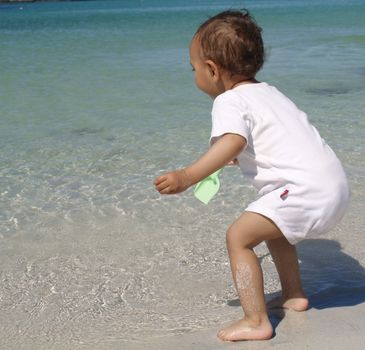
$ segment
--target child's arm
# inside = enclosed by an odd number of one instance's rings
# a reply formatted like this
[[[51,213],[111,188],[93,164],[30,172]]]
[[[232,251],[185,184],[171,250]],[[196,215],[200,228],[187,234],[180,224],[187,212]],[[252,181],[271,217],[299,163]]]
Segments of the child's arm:
[[[224,166],[238,155],[246,146],[246,139],[237,134],[225,134],[216,141],[204,155],[191,165],[186,168],[167,173],[158,177],[154,182],[156,189],[162,194],[173,194],[185,191],[186,189],[200,181]]]

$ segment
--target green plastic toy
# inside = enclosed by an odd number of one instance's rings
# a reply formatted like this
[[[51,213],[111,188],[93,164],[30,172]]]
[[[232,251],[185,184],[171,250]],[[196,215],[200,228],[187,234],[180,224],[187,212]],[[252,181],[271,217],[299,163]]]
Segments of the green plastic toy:
[[[198,183],[197,184],[194,189],[194,194],[196,198],[205,204],[208,204],[211,199],[213,198],[218,191],[220,187],[219,174],[221,173],[222,169],[220,169],[215,172]]]

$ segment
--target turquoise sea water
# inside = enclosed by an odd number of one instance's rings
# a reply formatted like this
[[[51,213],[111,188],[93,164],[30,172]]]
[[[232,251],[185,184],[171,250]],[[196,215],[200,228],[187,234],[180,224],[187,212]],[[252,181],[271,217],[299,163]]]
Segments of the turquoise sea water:
[[[61,259],[67,273],[60,277],[59,283],[72,285],[72,275],[78,271],[75,256],[109,256],[112,264],[123,257],[112,260],[114,249],[119,250],[128,265],[128,257],[136,257],[137,241],[146,246],[148,239],[158,241],[161,233],[166,241],[171,233],[194,224],[194,231],[219,228],[222,238],[226,226],[256,194],[244,181],[236,169],[227,169],[222,176],[222,191],[211,205],[203,208],[194,198],[191,191],[179,196],[161,199],[152,186],[153,178],[160,173],[189,163],[206,149],[210,128],[211,100],[195,88],[189,62],[188,46],[197,26],[209,16],[227,8],[248,8],[263,28],[268,60],[258,78],[277,86],[299,105],[342,160],[350,179],[355,204],[352,210],[361,213],[365,207],[362,202],[364,192],[365,42],[365,2],[360,0],[288,1],[140,1],[114,0],[0,5],[0,262],[13,279],[13,284],[6,290],[25,288],[28,282],[19,278],[21,271],[38,267],[40,276],[49,276],[53,271],[49,259]],[[83,282],[91,288],[100,271],[90,269],[90,279]],[[99,260],[100,269],[107,263]],[[70,261],[63,254],[72,254]]]
[[[210,101],[194,87],[188,56],[188,45],[196,26],[208,16],[228,7],[248,7],[263,28],[268,54],[267,62],[259,78],[278,86],[308,113],[312,121],[343,160],[351,177],[357,182],[363,168],[361,153],[365,98],[365,5],[363,1],[217,1],[90,1],[4,5],[0,6],[0,65],[1,69],[0,102],[1,201],[0,232],[5,236],[27,231],[32,235],[34,225],[51,216],[61,220],[67,215],[77,215],[81,212],[93,220],[96,214],[105,211],[105,215],[117,215],[116,208],[131,215],[139,215],[138,203],[144,203],[149,218],[153,216],[153,203],[157,197],[150,185],[152,178],[160,171],[185,164],[205,149],[210,125]]]

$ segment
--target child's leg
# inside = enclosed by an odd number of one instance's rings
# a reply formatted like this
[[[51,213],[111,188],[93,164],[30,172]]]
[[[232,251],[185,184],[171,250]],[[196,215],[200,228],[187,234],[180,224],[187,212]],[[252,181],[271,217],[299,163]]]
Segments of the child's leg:
[[[253,248],[262,241],[275,239],[283,237],[282,233],[272,221],[261,215],[250,212],[245,212],[232,224],[227,233],[227,245],[233,277],[239,297],[241,305],[244,311],[244,318],[238,321],[232,325],[220,331],[218,334],[219,339],[232,341],[241,340],[261,340],[271,338],[273,330],[267,314],[264,295],[262,270]]]
[[[282,288],[282,296],[269,302],[267,305],[268,308],[276,308],[278,307],[292,309],[298,311],[305,311],[308,307],[308,300],[303,291],[301,283],[298,260],[295,246],[291,245],[284,237],[266,241],[266,244],[271,254],[278,272]]]

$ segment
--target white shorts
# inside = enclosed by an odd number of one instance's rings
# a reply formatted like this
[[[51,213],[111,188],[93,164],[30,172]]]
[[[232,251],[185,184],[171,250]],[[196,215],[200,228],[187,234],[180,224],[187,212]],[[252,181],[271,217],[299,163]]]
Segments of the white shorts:
[[[268,218],[274,222],[292,246],[306,238],[312,238],[329,231],[340,221],[344,214],[348,205],[350,195],[347,181],[341,186],[334,191],[325,191],[319,188],[314,188],[310,191],[301,189],[300,187],[294,185],[290,185],[278,188],[264,195],[247,207],[246,211],[258,213]]]

